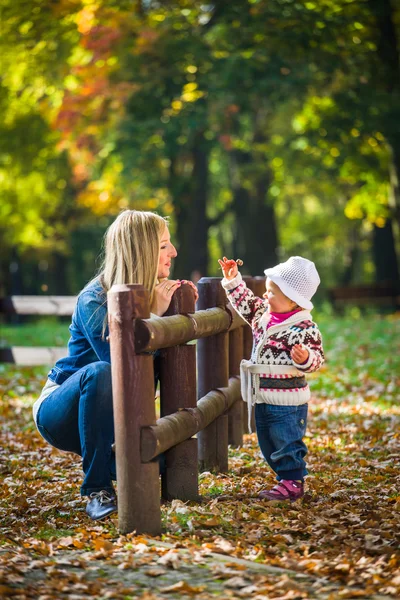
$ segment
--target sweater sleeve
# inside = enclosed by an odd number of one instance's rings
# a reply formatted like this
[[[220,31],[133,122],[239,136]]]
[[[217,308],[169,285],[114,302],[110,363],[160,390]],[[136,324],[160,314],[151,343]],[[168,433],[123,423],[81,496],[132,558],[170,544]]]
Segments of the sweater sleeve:
[[[309,353],[308,359],[304,364],[299,364],[293,361],[293,365],[298,369],[306,373],[310,373],[316,371],[321,367],[325,360],[325,357],[322,344],[322,337],[320,331],[314,322],[312,326],[305,328],[302,332],[302,343],[307,349]]]
[[[260,298],[254,295],[242,279],[240,271],[233,280],[222,279],[221,284],[224,288],[231,305],[252,327],[255,321],[258,321],[267,309],[266,303]]]

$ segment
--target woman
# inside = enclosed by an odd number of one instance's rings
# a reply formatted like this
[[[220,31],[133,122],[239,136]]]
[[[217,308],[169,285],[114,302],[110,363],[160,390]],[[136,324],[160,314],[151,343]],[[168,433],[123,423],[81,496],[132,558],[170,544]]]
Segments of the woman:
[[[107,310],[107,292],[115,284],[140,283],[149,291],[152,315],[162,316],[168,308],[173,294],[181,285],[180,281],[168,280],[172,260],[178,253],[171,242],[166,220],[155,213],[131,210],[126,210],[119,215],[106,232],[104,261],[99,275],[88,284],[79,295],[70,326],[70,339],[68,345],[68,356],[59,360],[51,370],[40,397],[33,406],[33,414],[38,430],[44,439],[58,449],[80,454],[85,477],[81,489],[81,495],[90,497],[85,511],[93,520],[101,520],[118,509],[112,481],[116,479],[114,454],[112,450],[114,430],[111,380],[110,349],[108,341]]]

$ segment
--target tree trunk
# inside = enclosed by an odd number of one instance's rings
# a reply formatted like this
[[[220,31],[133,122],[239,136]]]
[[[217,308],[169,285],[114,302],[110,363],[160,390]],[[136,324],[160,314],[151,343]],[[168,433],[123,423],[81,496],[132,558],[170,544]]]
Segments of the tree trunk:
[[[245,271],[255,276],[263,274],[264,269],[277,264],[277,234],[274,206],[266,204],[265,193],[252,197],[246,189],[240,187],[234,191],[233,207],[236,217],[236,237],[234,241],[234,255],[245,262]]]
[[[375,266],[376,278],[376,282],[395,282],[396,286],[400,288],[400,282],[398,265],[393,232],[392,221],[391,219],[387,219],[384,227],[380,227],[374,226],[373,235],[373,254]]]
[[[208,152],[207,143],[202,132],[198,132],[194,137],[193,149],[191,155],[193,166],[190,177],[183,185],[179,180],[183,175],[177,173],[176,162],[170,170],[170,190],[176,206],[177,224],[177,238],[179,245],[179,250],[174,267],[174,277],[189,278],[194,271],[198,271],[201,276],[207,275],[208,267],[208,235],[207,206],[209,185],[208,160]]]
[[[10,279],[10,295],[24,295],[24,288],[22,272],[22,263],[19,255],[16,249],[12,249],[11,260],[9,267]]]
[[[191,272],[195,270],[200,272],[202,276],[207,275],[208,267],[208,234],[207,207],[209,176],[208,169],[208,153],[206,141],[202,131],[195,136],[193,152],[193,188],[189,227],[188,233],[189,237],[189,264]]]
[[[345,264],[345,268],[343,274],[340,279],[341,285],[346,286],[350,285],[354,280],[354,275],[357,269],[358,259],[360,255],[360,230],[361,224],[358,220],[351,229],[349,236],[349,247],[346,253]]]
[[[394,215],[400,228],[400,136],[394,124],[399,118],[400,78],[400,66],[399,43],[395,22],[394,10],[391,0],[369,0],[369,7],[375,18],[378,42],[377,51],[382,67],[376,74],[377,81],[391,95],[394,110],[388,107],[388,113],[385,120],[384,132],[392,151],[391,185]]]
[[[51,288],[52,288],[50,293],[57,295],[68,295],[67,268],[67,260],[66,256],[58,252],[54,254],[52,264]]]
[[[236,218],[235,228],[236,234],[233,245],[233,251],[236,258],[240,258],[245,262],[243,272],[253,275],[262,275],[265,268],[275,265],[278,260],[277,254],[278,238],[275,215],[274,206],[267,203],[267,194],[270,183],[270,175],[265,165],[260,168],[260,172],[253,175],[252,188],[243,187],[241,170],[253,162],[253,157],[248,153],[236,152],[231,154],[233,187],[233,208]]]

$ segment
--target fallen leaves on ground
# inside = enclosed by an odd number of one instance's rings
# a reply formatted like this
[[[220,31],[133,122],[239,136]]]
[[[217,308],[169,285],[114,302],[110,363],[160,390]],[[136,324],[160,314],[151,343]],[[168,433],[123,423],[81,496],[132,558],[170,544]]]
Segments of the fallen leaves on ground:
[[[333,360],[312,380],[313,398],[307,436],[309,474],[305,499],[293,504],[272,506],[257,497],[260,491],[274,484],[273,476],[260,454],[255,435],[245,435],[243,447],[229,451],[229,473],[223,474],[203,473],[198,477],[202,503],[174,501],[161,505],[165,534],[160,538],[133,535],[119,536],[116,515],[97,525],[87,519],[79,490],[82,477],[79,457],[54,450],[40,438],[31,419],[31,406],[45,379],[45,371],[14,368],[0,374],[1,401],[0,462],[1,487],[0,504],[0,597],[15,598],[86,598],[90,596],[109,598],[141,598],[149,600],[180,595],[184,597],[209,598],[207,585],[218,584],[225,598],[329,598],[400,597],[400,433],[399,372],[393,368],[393,355],[399,356],[400,320],[393,319],[382,334],[386,344],[376,341],[373,349],[365,340],[365,330],[340,333],[340,325],[331,331],[330,349]],[[241,558],[276,569],[270,573],[252,572],[249,579]],[[145,584],[126,583],[125,574],[142,572]],[[117,569],[121,579],[116,578],[111,587],[107,567]],[[203,580],[192,580],[193,568],[203,569]],[[304,580],[298,580],[278,568],[297,572]],[[382,319],[369,324],[370,328],[388,324]],[[161,580],[174,574],[175,579],[166,585]]]

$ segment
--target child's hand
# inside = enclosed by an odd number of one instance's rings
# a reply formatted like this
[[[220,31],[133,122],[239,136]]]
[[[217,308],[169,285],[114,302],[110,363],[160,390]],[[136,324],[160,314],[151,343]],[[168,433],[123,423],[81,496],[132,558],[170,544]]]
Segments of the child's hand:
[[[292,349],[290,354],[293,361],[297,363],[297,364],[301,364],[306,363],[309,357],[309,352],[304,346],[300,344],[296,344]]]
[[[224,256],[222,261],[220,258],[218,261],[222,269],[225,278],[229,280],[234,279],[238,273],[238,267],[236,261],[232,259],[228,259]]]

